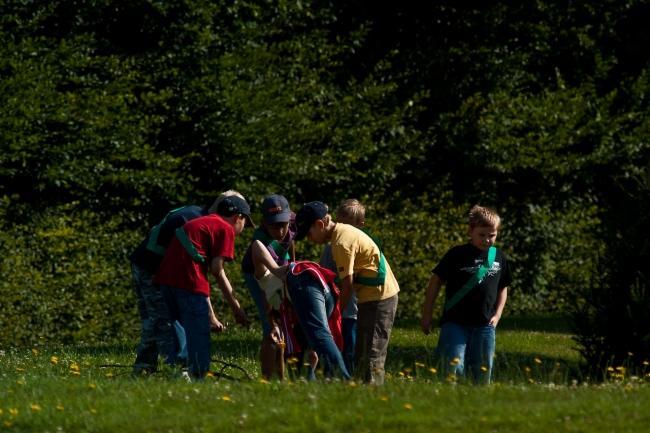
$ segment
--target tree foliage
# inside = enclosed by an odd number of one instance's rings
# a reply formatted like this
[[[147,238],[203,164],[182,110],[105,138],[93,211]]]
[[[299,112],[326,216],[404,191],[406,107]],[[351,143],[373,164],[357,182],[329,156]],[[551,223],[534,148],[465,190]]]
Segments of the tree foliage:
[[[513,262],[514,279],[509,311],[567,311],[571,305],[594,312],[596,286],[607,300],[614,290],[632,293],[646,278],[642,259],[649,249],[643,233],[648,170],[648,61],[647,2],[636,0],[607,1],[600,4],[502,1],[475,5],[453,2],[368,3],[363,1],[297,2],[281,1],[139,1],[89,0],[40,2],[14,0],[0,4],[0,222],[4,262],[0,306],[31,330],[19,335],[1,334],[0,340],[22,343],[38,338],[41,326],[53,339],[68,340],[115,336],[136,326],[125,253],[172,207],[182,203],[210,203],[219,191],[235,187],[256,204],[267,193],[283,192],[297,208],[304,200],[321,199],[334,207],[342,198],[356,197],[369,205],[369,224],[385,243],[387,256],[401,284],[400,318],[415,318],[430,270],[452,244],[465,241],[464,214],[474,202],[494,206],[504,217],[501,245]],[[126,314],[107,317],[100,312],[108,298],[86,296],[110,285],[110,301]],[[316,258],[316,248],[299,246],[304,257]],[[637,279],[613,278],[619,268]],[[110,246],[96,250],[93,236]],[[238,269],[230,268],[232,280],[240,284]],[[60,315],[70,301],[70,318]]]

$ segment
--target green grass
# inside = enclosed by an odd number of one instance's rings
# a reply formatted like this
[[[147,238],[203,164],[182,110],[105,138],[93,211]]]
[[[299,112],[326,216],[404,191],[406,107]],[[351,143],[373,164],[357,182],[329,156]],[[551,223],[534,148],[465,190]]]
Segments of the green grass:
[[[424,337],[413,325],[395,328],[387,364],[388,378],[384,387],[371,387],[355,384],[293,381],[284,383],[260,381],[256,359],[258,331],[232,330],[214,340],[218,358],[238,364],[254,375],[254,380],[238,382],[211,378],[202,383],[186,383],[165,373],[135,380],[130,378],[128,368],[101,366],[114,364],[127,365],[132,361],[132,348],[128,345],[117,346],[5,349],[0,358],[0,431],[47,432],[227,432],[231,431],[318,432],[375,432],[380,431],[431,432],[456,430],[466,432],[588,432],[592,431],[645,432],[650,421],[647,408],[650,402],[649,377],[630,378],[626,376],[603,383],[590,383],[578,374],[579,357],[573,348],[572,338],[565,330],[544,328],[541,323],[529,325],[509,321],[498,332],[495,384],[486,387],[448,383],[438,372],[432,373],[436,361],[432,354],[438,335]],[[238,375],[237,370],[227,369],[227,373]]]

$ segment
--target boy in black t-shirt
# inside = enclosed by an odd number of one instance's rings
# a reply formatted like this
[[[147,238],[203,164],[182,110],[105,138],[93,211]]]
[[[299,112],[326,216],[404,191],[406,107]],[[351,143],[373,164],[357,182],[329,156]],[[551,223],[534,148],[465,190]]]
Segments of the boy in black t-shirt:
[[[435,268],[429,281],[422,310],[421,326],[425,335],[430,332],[433,306],[443,284],[445,284],[445,304],[441,322],[441,330],[437,351],[442,357],[448,373],[454,377],[463,374],[465,363],[470,367],[472,379],[477,383],[490,383],[495,347],[495,329],[501,317],[507,298],[507,289],[511,282],[511,276],[505,255],[493,246],[500,227],[500,217],[491,209],[475,205],[469,212],[469,229],[470,243],[450,248]]]

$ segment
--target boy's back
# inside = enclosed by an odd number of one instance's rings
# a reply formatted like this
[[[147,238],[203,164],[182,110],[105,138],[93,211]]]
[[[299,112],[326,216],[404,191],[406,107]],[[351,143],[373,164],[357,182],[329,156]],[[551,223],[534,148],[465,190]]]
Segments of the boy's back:
[[[365,233],[361,230],[348,224],[338,223],[334,229],[331,240],[332,255],[337,265],[337,272],[341,278],[349,276],[373,278],[377,276],[378,271],[382,257],[382,253],[374,241]],[[384,284],[375,286],[360,284],[355,281],[354,286],[358,303],[388,299],[399,292],[399,285],[393,274],[388,262],[384,259],[386,275]]]

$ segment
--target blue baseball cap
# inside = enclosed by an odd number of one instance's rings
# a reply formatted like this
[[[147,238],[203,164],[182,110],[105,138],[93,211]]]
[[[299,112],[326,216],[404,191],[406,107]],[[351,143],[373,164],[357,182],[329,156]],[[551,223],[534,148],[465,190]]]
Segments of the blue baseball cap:
[[[268,224],[279,223],[277,222],[285,223],[290,221],[291,213],[288,200],[284,196],[277,194],[273,194],[264,198],[262,205],[262,213],[264,222]]]
[[[313,201],[303,205],[303,207],[296,213],[296,228],[297,226],[296,241],[305,238],[311,227],[314,222],[325,217],[328,213],[328,206],[319,201]]]
[[[233,195],[223,198],[217,207],[217,212],[219,215],[228,217],[237,214],[243,215],[246,219],[246,227],[251,227],[255,228],[255,224],[252,222],[250,207],[245,199]]]

